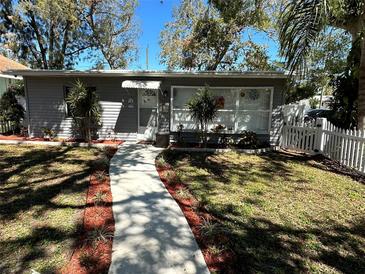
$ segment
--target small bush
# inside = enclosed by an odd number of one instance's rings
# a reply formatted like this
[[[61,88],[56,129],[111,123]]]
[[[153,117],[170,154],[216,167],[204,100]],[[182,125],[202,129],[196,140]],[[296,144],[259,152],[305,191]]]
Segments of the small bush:
[[[209,240],[213,240],[219,235],[223,233],[225,233],[225,229],[218,223],[215,223],[210,220],[204,219],[203,219],[202,223],[200,226],[200,232],[202,237]]]
[[[181,199],[187,199],[191,198],[191,195],[187,189],[181,188],[180,189],[176,191],[176,196]]]
[[[106,242],[114,237],[113,232],[111,232],[106,226],[102,226],[100,227],[95,229],[87,234],[87,240],[86,238],[87,243],[92,243],[90,244],[94,245],[101,241]]]
[[[81,252],[81,253],[79,257],[79,261],[81,266],[86,268],[89,269],[93,268],[97,263],[98,262],[96,258],[90,253],[85,251]]]
[[[16,93],[11,90],[13,89],[9,88],[6,92],[1,95],[0,100],[0,120],[9,121],[12,127],[12,130],[13,134],[20,131],[21,126],[21,122],[24,117],[25,110],[24,109],[19,103],[16,97]]]
[[[224,250],[225,249],[216,245],[212,245],[208,247],[209,254],[210,252],[213,255],[217,256],[221,254]]]
[[[94,175],[97,181],[100,182],[104,182],[106,179],[108,175],[107,174],[104,170],[98,170],[100,171],[96,171]]]
[[[255,133],[251,131],[243,131],[240,135],[240,137],[238,143],[237,142],[238,147],[242,148],[253,149],[258,147],[259,145],[259,141],[257,137],[256,133]]]
[[[216,125],[210,130],[214,133],[220,133],[226,129],[226,126],[219,124],[217,125]]]
[[[49,128],[42,128],[43,137],[46,138],[54,139],[56,136],[56,132],[53,130]]]
[[[91,167],[93,170],[100,171],[107,171],[109,167],[110,161],[108,157],[104,155],[91,162]]]
[[[233,147],[235,145],[235,141],[232,136],[224,136],[219,139],[219,144],[223,146],[224,147]]]
[[[179,182],[179,177],[174,171],[170,170],[169,170],[164,173],[164,175],[165,179],[171,184],[175,184]]]
[[[100,191],[96,193],[93,198],[94,204],[97,205],[103,204],[105,201],[106,195],[107,197],[106,193],[105,193],[101,191]]]
[[[156,162],[156,166],[159,168],[163,168],[167,167],[168,164],[167,164],[166,160],[162,157],[161,157],[157,159]]]

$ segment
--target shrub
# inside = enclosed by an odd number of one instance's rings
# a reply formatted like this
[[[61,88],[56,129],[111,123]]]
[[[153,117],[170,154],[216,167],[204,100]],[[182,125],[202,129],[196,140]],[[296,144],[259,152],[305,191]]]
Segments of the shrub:
[[[105,201],[106,195],[107,197],[106,193],[105,193],[101,191],[100,191],[96,193],[93,198],[94,204],[97,205],[103,204]]]
[[[225,249],[216,245],[212,245],[208,247],[209,254],[210,252],[213,255],[217,256],[221,254],[223,251]]]
[[[201,236],[208,240],[213,240],[219,235],[226,232],[226,230],[218,223],[212,222],[212,221],[207,219],[203,219],[202,223],[200,226],[200,230]]]
[[[98,170],[94,175],[97,181],[100,182],[104,182],[107,177],[107,173],[103,170]]]
[[[167,183],[174,184],[178,183],[179,179],[178,175],[173,171],[171,170],[167,170],[164,174],[165,179],[169,182]]]
[[[201,140],[206,148],[207,142],[208,123],[213,121],[217,114],[218,108],[214,97],[209,90],[209,86],[205,86],[204,88],[198,90],[197,94],[191,98],[187,104],[187,108],[188,108],[193,120],[199,125],[201,136]]]
[[[13,133],[15,133],[15,131],[19,131],[19,130],[21,126],[21,122],[24,117],[24,113],[25,111],[23,107],[18,103],[18,101],[16,97],[16,93],[11,90],[11,88],[10,88],[4,93],[3,93],[0,99],[0,120],[9,121],[10,121],[11,124],[13,128]]]
[[[16,96],[20,96],[24,97],[25,95],[24,82],[21,80],[20,80],[13,83],[8,87],[8,91],[13,92]]]
[[[166,161],[163,157],[161,157],[157,159],[156,162],[156,166],[159,168],[164,168],[168,165]]]
[[[319,99],[315,98],[310,98],[309,100],[309,104],[311,109],[318,109],[316,108],[321,107],[319,106],[320,102]]]
[[[191,198],[191,194],[190,193],[187,189],[181,188],[176,191],[176,196],[181,199],[187,199]]]
[[[255,133],[251,131],[243,131],[240,135],[239,140],[237,144],[240,148],[257,148],[259,145],[259,141],[257,137],[256,133]]]
[[[94,245],[101,241],[106,242],[114,237],[113,232],[111,232],[106,226],[102,226],[93,230],[87,234],[87,242],[92,244],[93,245]]]
[[[56,135],[55,131],[49,128],[42,128],[43,137],[46,138],[48,138],[53,139]]]
[[[105,155],[102,156],[91,162],[91,166],[93,170],[100,171],[104,171],[108,170],[110,162],[109,158]]]
[[[82,138],[89,142],[90,142],[94,133],[96,128],[100,127],[101,115],[101,108],[98,97],[95,90],[91,88],[87,88],[80,80],[77,80],[74,85],[71,89],[66,99],[69,104],[70,108],[70,112],[73,119],[74,126],[78,131]]]
[[[226,126],[219,124],[217,125],[216,125],[210,130],[214,133],[221,133],[222,131],[226,129]]]
[[[90,253],[85,251],[84,251],[80,253],[79,259],[80,265],[88,269],[90,269],[94,267],[97,263],[98,262],[96,258]]]
[[[219,140],[219,144],[223,146],[224,147],[233,147],[235,145],[235,141],[232,136],[222,136]]]

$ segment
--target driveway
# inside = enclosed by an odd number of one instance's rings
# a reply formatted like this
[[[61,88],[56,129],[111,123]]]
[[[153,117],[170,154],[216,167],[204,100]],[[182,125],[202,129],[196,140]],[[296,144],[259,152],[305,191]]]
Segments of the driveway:
[[[196,242],[188,224],[180,208],[170,195],[161,181],[155,168],[155,159],[161,149],[146,145],[131,143],[126,143],[121,146],[111,161],[110,171],[111,177],[111,188],[113,196],[113,210],[115,222],[115,236],[113,240],[113,247],[112,262],[108,273],[129,273],[137,274],[158,273],[162,274],[173,273],[209,273],[202,254]]]

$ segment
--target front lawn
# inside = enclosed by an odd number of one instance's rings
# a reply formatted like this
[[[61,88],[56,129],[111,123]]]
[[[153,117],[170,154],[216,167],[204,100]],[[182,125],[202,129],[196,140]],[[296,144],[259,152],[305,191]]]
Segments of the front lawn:
[[[201,230],[205,241],[210,247],[211,253],[217,254],[226,249],[231,250],[235,257],[233,268],[235,272],[252,273],[365,273],[365,185],[350,178],[332,171],[315,159],[280,153],[272,153],[258,156],[229,153],[218,155],[198,153],[165,152],[164,157],[178,176],[198,202],[194,210],[208,211],[214,218],[210,221],[204,221]],[[180,191],[179,195],[185,192]]]
[[[60,147],[0,145],[0,273],[17,273],[21,272],[30,273],[31,269],[44,273],[54,272],[62,267],[70,258],[74,243],[81,224],[90,171],[90,164],[102,153],[96,149]]]

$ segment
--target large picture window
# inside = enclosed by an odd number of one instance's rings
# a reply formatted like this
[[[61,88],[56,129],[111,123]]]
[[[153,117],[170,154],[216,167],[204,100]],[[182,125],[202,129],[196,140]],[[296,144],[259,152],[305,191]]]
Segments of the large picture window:
[[[219,108],[217,116],[209,128],[213,128],[213,126],[219,124],[225,126],[226,133],[238,133],[244,130],[250,130],[259,133],[265,134],[269,133],[271,114],[272,96],[273,88],[246,87],[240,88],[221,88],[211,87],[210,89],[214,97]],[[178,126],[182,124],[185,131],[192,131],[198,129],[195,123],[190,116],[186,104],[192,96],[198,92],[199,87],[173,87],[171,101],[171,130],[176,131]]]

